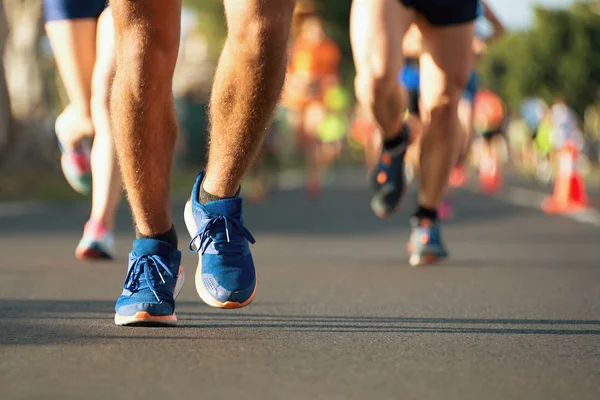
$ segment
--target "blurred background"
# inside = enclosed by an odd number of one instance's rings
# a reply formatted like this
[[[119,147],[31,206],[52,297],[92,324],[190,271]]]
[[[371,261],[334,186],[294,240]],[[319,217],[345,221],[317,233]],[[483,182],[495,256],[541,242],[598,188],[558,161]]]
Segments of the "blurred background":
[[[591,188],[599,182],[600,133],[600,2],[559,0],[490,0],[489,4],[507,29],[508,34],[488,44],[486,55],[478,65],[481,89],[488,89],[500,97],[504,105],[503,122],[504,142],[503,161],[508,168],[527,178],[550,184],[554,175],[551,115],[535,140],[531,141],[523,110],[524,99],[539,98],[550,108],[561,97],[576,116],[577,125],[572,134],[579,144],[581,152],[578,165]],[[2,0],[0,10],[0,51],[4,62],[0,66],[0,200],[35,199],[59,200],[78,197],[61,177],[58,149],[53,131],[55,118],[68,103],[44,29],[41,0]],[[305,121],[298,122],[289,104],[299,100],[283,97],[283,105],[278,112],[263,155],[250,179],[259,179],[253,193],[258,200],[274,189],[281,176],[273,171],[303,170],[308,192],[316,193],[333,178],[340,166],[363,165],[366,132],[372,128],[362,123],[360,111],[354,107],[353,86],[354,71],[348,33],[350,0],[300,2],[306,14],[317,15],[322,21],[322,27],[339,52],[334,68],[329,99],[308,112]],[[187,191],[189,179],[204,163],[207,121],[206,110],[212,77],[225,33],[221,0],[185,0],[184,5],[180,53],[174,85],[180,128],[179,144],[176,161],[177,173]],[[315,150],[306,151],[306,130],[322,137],[321,143],[336,143]],[[290,60],[294,51],[293,41],[304,31],[310,36],[310,28],[298,17],[290,47]],[[293,72],[288,77],[288,86],[293,86]]]
[[[106,250],[111,227],[101,230],[100,223],[91,224],[89,198],[74,192],[63,176],[54,125],[68,102],[44,28],[41,0],[0,0],[0,193],[0,399],[163,399],[167,398],[254,399],[557,399],[600,400],[600,279],[600,36],[600,0],[488,0],[507,33],[499,38],[491,23],[478,23],[480,90],[474,101],[475,125],[478,135],[466,164],[470,179],[460,190],[449,191],[448,204],[456,206],[443,225],[451,256],[447,262],[425,268],[408,268],[405,245],[417,196],[412,187],[400,212],[387,220],[373,217],[365,172],[378,152],[374,126],[355,102],[353,86],[354,72],[348,29],[351,0],[300,0],[295,16],[286,86],[263,150],[244,183],[244,222],[258,240],[252,250],[259,269],[259,291],[251,307],[225,313],[200,303],[191,278],[198,262],[197,254],[188,251],[182,211],[196,173],[203,167],[206,152],[207,106],[212,78],[225,34],[222,0],[184,0],[180,52],[173,86],[179,122],[172,212],[188,281],[177,301],[177,329],[115,328],[114,301],[120,294],[133,232],[128,206],[123,200],[114,212],[115,263],[82,263],[73,256],[93,257],[100,236]],[[484,132],[495,132],[493,167],[486,166]],[[485,180],[503,187],[491,195],[479,189]],[[545,203],[568,215],[546,215]]]

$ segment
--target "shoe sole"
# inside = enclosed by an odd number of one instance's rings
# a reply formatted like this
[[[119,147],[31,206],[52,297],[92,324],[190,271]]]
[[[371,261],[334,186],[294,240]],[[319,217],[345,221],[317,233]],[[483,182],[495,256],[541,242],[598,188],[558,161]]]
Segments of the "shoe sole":
[[[146,312],[138,312],[133,316],[122,316],[116,313],[114,319],[115,324],[119,326],[174,326],[177,322],[177,318],[175,313],[167,316],[153,316]],[[176,299],[182,290],[185,279],[185,275],[182,266],[180,266],[178,277],[174,292],[174,299]]]
[[[116,313],[114,320],[115,324],[119,326],[171,326],[176,325],[177,318],[175,313],[171,315],[167,316],[152,316],[146,312],[139,312],[132,316],[122,316]]]
[[[404,194],[403,194],[397,205],[394,208],[387,212],[378,212],[376,206],[374,206],[374,200],[371,201],[371,208],[375,216],[381,219],[386,219],[391,217],[398,213],[400,211],[404,198]],[[406,191],[406,187],[405,185],[404,191]]]
[[[254,290],[248,299],[242,303],[229,301],[225,302],[221,302],[214,298],[205,288],[202,278],[202,254],[199,253],[199,260],[195,276],[195,285],[198,293],[203,302],[212,307],[224,309],[236,309],[245,307],[251,303],[255,295],[258,284],[256,279]],[[184,219],[189,233],[191,237],[195,236],[198,230],[193,215],[191,201],[187,201],[184,212]]]
[[[107,253],[103,251],[91,248],[80,249],[78,248],[75,253],[75,257],[80,260],[85,261],[110,261],[114,260],[114,257]]]
[[[435,264],[442,261],[447,257],[443,256],[441,257],[434,255],[422,255],[414,254],[409,257],[409,263],[411,267],[416,267]]]
[[[387,211],[379,211],[379,207],[376,206],[377,202],[373,197],[371,200],[370,205],[371,209],[377,218],[384,219],[390,218],[399,212],[403,204],[408,186],[405,180],[403,183],[402,193],[396,205],[391,209]]]
[[[413,254],[413,248],[409,242],[407,245],[407,252],[410,254],[409,259],[409,265],[412,267],[416,267],[426,265],[430,265],[435,264],[442,261],[448,257],[448,255],[442,255],[428,254],[424,255],[418,254]]]

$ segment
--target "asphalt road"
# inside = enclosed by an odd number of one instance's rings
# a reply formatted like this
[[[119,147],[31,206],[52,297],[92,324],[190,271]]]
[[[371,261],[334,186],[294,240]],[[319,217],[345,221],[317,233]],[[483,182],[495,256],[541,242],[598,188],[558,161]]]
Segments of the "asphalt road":
[[[465,190],[456,192],[457,216],[444,227],[452,258],[438,267],[409,268],[404,246],[408,236],[407,217],[413,206],[408,199],[403,213],[385,222],[370,216],[366,191],[358,185],[339,185],[330,189],[317,201],[306,200],[303,191],[293,190],[278,194],[265,204],[247,206],[247,224],[259,242],[253,247],[259,275],[259,289],[253,305],[238,311],[213,310],[199,300],[190,277],[178,302],[178,328],[126,328],[113,325],[113,308],[125,275],[131,223],[125,209],[120,213],[118,234],[119,262],[103,264],[81,264],[71,256],[86,218],[87,204],[36,207],[20,216],[0,216],[0,399],[403,399],[600,399],[600,228],[558,216],[548,216],[537,210],[516,206]],[[187,244],[180,203],[175,210],[183,249]],[[185,252],[184,266],[189,277],[193,276],[197,255]]]

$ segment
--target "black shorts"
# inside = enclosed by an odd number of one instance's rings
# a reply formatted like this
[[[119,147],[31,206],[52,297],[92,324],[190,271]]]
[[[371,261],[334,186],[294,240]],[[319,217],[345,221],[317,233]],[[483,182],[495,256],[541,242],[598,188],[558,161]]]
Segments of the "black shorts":
[[[420,116],[419,108],[419,104],[420,96],[419,90],[409,90],[408,93],[408,110],[409,114],[414,115],[418,117]]]
[[[478,10],[478,0],[400,0],[406,7],[414,9],[418,13],[422,14],[427,21],[434,26],[457,25],[473,21],[477,18]]]
[[[498,129],[494,129],[486,131],[481,133],[481,137],[487,141],[491,141],[494,138],[499,136],[503,136],[503,133],[502,128],[496,128]]]
[[[534,128],[536,129],[531,129],[531,139],[534,140],[535,140],[538,134],[539,130],[539,128]]]
[[[98,19],[108,4],[108,0],[44,0],[43,2],[45,22],[65,20],[84,19]]]

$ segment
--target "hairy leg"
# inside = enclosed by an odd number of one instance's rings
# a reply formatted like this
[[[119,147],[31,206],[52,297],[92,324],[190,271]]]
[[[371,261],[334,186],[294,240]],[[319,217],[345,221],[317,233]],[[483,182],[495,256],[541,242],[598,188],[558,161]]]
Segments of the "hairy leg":
[[[172,94],[172,79],[178,52],[180,32],[181,0],[111,0],[116,34],[116,69],[111,100],[112,127],[124,183],[138,232],[146,237],[168,232],[172,226],[170,189],[174,147],[176,142],[177,130]]]
[[[224,0],[228,26],[228,37],[221,56],[215,78],[211,101],[210,114],[211,124],[209,158],[203,187],[207,192],[220,197],[230,197],[236,195],[244,174],[258,152],[279,98],[285,75],[286,65],[285,61],[288,39],[295,0]]]

